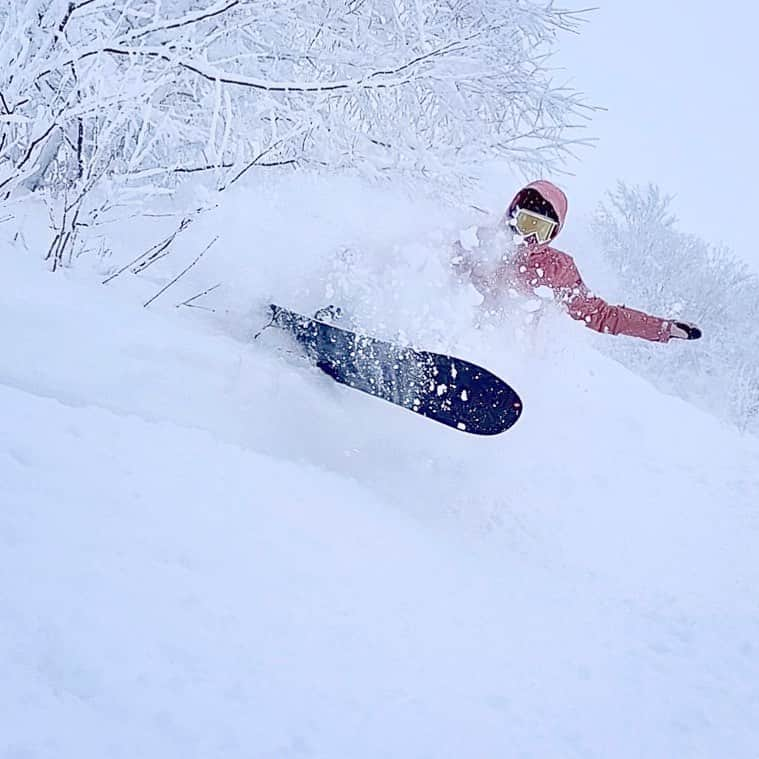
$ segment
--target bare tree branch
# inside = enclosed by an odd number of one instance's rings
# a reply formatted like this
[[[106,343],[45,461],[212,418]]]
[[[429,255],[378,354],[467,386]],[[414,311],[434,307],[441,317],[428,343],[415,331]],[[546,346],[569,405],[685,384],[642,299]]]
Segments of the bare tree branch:
[[[143,304],[146,308],[178,281],[183,276],[198,263],[203,256],[215,243],[218,239],[218,235],[201,251],[191,263],[187,266],[175,277],[146,302]]]
[[[186,300],[175,305],[178,308],[183,306],[193,308],[198,308],[215,312],[215,309],[197,305],[193,302],[214,291],[220,287],[222,283],[219,282]]]

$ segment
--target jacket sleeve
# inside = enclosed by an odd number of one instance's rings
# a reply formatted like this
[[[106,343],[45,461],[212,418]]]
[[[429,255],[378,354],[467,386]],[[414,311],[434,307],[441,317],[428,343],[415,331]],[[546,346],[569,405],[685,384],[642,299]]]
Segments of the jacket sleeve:
[[[547,248],[530,256],[528,264],[522,274],[533,288],[546,286],[553,290],[556,299],[565,305],[570,315],[598,333],[632,336],[655,342],[668,342],[671,337],[671,322],[628,307],[611,305],[588,290],[581,277],[573,260],[569,255],[553,249]]]

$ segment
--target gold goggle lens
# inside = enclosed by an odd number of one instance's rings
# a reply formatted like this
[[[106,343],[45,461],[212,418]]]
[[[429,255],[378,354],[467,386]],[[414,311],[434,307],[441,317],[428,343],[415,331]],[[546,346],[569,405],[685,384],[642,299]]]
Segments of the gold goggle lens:
[[[514,219],[516,228],[520,234],[526,237],[534,235],[539,243],[547,243],[551,238],[554,230],[557,224],[554,220],[527,210],[519,209],[516,214]]]

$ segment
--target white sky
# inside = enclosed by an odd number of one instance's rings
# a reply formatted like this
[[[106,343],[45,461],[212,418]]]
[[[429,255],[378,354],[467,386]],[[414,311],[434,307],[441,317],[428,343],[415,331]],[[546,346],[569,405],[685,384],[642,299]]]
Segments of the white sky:
[[[759,3],[749,0],[728,3],[675,0],[599,0],[600,8],[591,14],[580,35],[563,35],[555,63],[565,68],[573,86],[587,94],[589,100],[609,110],[596,115],[588,131],[601,139],[596,149],[586,150],[571,169],[576,176],[562,180],[575,213],[589,211],[618,178],[630,183],[655,182],[675,198],[674,208],[683,231],[694,232],[714,243],[723,242],[759,269],[759,245],[755,242],[759,205],[759,60]]]

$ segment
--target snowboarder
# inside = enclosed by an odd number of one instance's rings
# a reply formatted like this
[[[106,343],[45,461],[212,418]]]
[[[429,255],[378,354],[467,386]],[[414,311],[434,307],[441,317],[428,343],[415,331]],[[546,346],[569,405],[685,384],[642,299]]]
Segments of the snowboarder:
[[[613,306],[591,293],[583,281],[571,256],[550,246],[564,224],[568,203],[564,192],[549,181],[539,180],[528,185],[517,193],[500,223],[495,228],[479,227],[469,238],[455,241],[452,265],[459,275],[468,279],[484,298],[484,308],[497,308],[502,298],[514,293],[542,293],[546,287],[555,300],[564,304],[570,315],[599,333],[621,334],[664,343],[674,338],[691,340],[701,338],[701,329],[687,322],[656,317],[625,306]],[[475,256],[474,249],[491,246],[500,253],[516,240],[513,255],[502,255],[494,267],[486,258]]]

